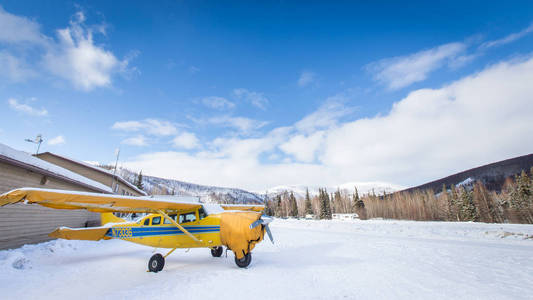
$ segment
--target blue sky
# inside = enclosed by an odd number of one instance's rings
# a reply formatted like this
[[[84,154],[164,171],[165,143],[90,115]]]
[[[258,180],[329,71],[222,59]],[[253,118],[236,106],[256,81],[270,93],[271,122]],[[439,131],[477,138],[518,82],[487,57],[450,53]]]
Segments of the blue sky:
[[[23,141],[40,133],[46,138],[41,151],[52,151],[85,161],[112,162],[115,148],[121,148],[121,165],[144,173],[200,183],[262,190],[279,185],[338,185],[347,183],[377,181],[409,186],[489,162],[530,153],[533,142],[520,137],[531,136],[533,101],[529,88],[530,61],[533,48],[533,3],[526,1],[494,2],[480,1],[431,3],[353,2],[206,2],[200,1],[151,3],[124,1],[62,1],[44,2],[0,1],[0,142],[24,151],[34,151],[34,145]]]

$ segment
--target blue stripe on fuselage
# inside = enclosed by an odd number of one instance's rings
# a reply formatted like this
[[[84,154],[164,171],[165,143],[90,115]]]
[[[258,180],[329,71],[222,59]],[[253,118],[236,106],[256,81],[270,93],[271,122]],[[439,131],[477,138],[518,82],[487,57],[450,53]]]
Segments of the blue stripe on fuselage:
[[[124,238],[130,238],[151,236],[172,235],[183,235],[184,233],[179,228],[171,226],[147,226],[145,227],[115,227],[118,229],[127,229],[131,230],[131,236],[115,236],[114,237],[112,227],[105,235],[111,237]],[[193,234],[205,233],[220,232],[220,226],[183,226],[186,230]]]

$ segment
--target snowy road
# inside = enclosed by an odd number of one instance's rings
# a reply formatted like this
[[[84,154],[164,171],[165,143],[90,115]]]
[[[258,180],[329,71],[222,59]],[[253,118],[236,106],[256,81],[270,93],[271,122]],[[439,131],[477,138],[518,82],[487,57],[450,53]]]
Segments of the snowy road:
[[[271,225],[276,245],[264,241],[254,250],[252,265],[247,269],[238,269],[234,264],[233,255],[229,253],[227,258],[213,258],[207,249],[178,250],[167,259],[165,269],[157,274],[146,272],[148,260],[152,254],[153,249],[120,241],[84,242],[80,241],[56,241],[0,252],[0,294],[3,299],[132,299],[136,298],[223,299],[230,297],[240,299],[429,299],[532,299],[533,267],[533,225],[516,225],[461,223],[392,221],[356,221],[352,222],[277,220]]]

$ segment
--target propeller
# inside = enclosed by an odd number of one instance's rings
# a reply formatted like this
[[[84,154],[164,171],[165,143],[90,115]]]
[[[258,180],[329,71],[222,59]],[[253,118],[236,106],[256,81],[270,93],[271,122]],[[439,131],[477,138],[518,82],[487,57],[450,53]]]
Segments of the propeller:
[[[274,242],[272,234],[269,228],[268,224],[273,221],[273,218],[265,216],[261,216],[260,219],[257,220],[250,224],[250,229],[252,229],[260,225],[264,225],[264,227],[270,240],[274,245]]]

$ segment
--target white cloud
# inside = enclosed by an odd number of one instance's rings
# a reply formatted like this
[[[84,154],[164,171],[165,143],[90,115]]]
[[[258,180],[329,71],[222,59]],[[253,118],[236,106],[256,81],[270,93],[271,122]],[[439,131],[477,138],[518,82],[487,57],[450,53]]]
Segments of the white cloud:
[[[35,116],[44,116],[48,115],[48,111],[45,108],[37,109],[27,104],[25,104],[19,103],[17,99],[11,98],[8,101],[9,106],[14,110],[30,115]]]
[[[66,142],[65,138],[61,135],[58,136],[53,138],[49,140],[48,141],[48,145],[53,145],[51,146],[57,145],[61,145],[66,143]]]
[[[429,74],[445,65],[456,66],[458,62],[463,62],[466,60],[461,56],[465,51],[467,46],[463,43],[449,43],[431,49],[418,52],[410,55],[385,59],[372,63],[367,66],[367,70],[373,74],[374,79],[388,86],[389,89],[397,89],[405,87],[417,82],[425,80]]]
[[[316,75],[315,73],[308,71],[303,71],[300,75],[299,79],[298,80],[298,85],[301,87],[307,86],[315,81]]]
[[[325,136],[323,131],[318,131],[309,135],[305,135],[299,134],[292,137],[285,143],[282,144],[278,147],[285,153],[293,156],[299,161],[307,163],[311,163],[315,161],[317,152],[325,147]]]
[[[533,23],[526,28],[518,32],[510,34],[505,37],[501,39],[486,42],[481,45],[480,48],[485,49],[501,46],[515,41],[522,38],[527,35],[533,32]]]
[[[504,62],[490,67],[483,71],[438,89],[424,89],[416,90],[394,105],[389,112],[378,116],[342,122],[326,122],[321,128],[309,133],[302,133],[294,126],[278,128],[256,138],[217,138],[212,143],[211,148],[197,153],[171,152],[147,153],[125,162],[125,166],[134,169],[141,169],[148,174],[207,184],[240,187],[253,190],[264,190],[269,187],[285,185],[335,186],[345,182],[376,181],[392,182],[406,186],[415,185],[479,165],[529,153],[533,147],[533,120],[533,97],[533,58]],[[283,163],[264,162],[269,158],[280,154],[287,155],[278,159]]]
[[[206,121],[208,123],[225,127],[233,128],[239,131],[239,133],[247,135],[263,127],[269,123],[265,121],[260,121],[244,117],[219,116],[217,117],[210,118]]]
[[[70,21],[70,26],[66,28],[58,30],[57,35],[58,43],[51,48],[44,57],[44,64],[49,71],[56,75],[72,82],[75,86],[84,90],[90,90],[96,87],[103,87],[111,85],[111,78],[114,73],[122,72],[127,68],[128,60],[121,61],[110,51],[104,49],[104,47],[96,45],[93,39],[93,30],[84,25],[85,18],[82,13],[78,13],[74,19]]]
[[[0,77],[3,77],[13,82],[20,82],[33,77],[37,76],[37,72],[28,67],[26,63],[22,60],[13,55],[6,51],[0,51],[0,70],[3,70],[0,73]]]
[[[343,103],[347,100],[342,94],[327,98],[324,104],[319,107],[316,111],[306,116],[295,124],[296,129],[305,133],[310,133],[316,130],[335,126],[339,121],[339,119],[352,113],[355,109],[352,107],[346,107]]]
[[[208,97],[201,98],[201,102],[206,106],[210,108],[223,110],[226,109],[230,109],[235,107],[234,103],[222,97],[212,96]]]
[[[198,148],[200,144],[198,139],[194,133],[187,132],[183,132],[176,136],[173,140],[173,144],[175,148],[193,149]]]
[[[117,122],[113,124],[112,129],[126,131],[137,131],[145,127],[145,125],[143,122],[137,121],[125,121],[121,122]]]
[[[36,22],[27,18],[14,15],[7,12],[0,5],[0,43],[19,44],[23,43],[38,44],[45,44],[47,39],[40,31],[40,25]]]
[[[234,89],[233,92],[234,96],[238,98],[239,99],[244,99],[244,100],[249,102],[253,105],[261,109],[265,110],[269,102],[269,100],[261,93],[256,92],[247,90],[248,89],[241,88],[237,88],[239,89]]]
[[[176,134],[177,132],[176,126],[172,123],[168,121],[164,121],[155,119],[147,119],[140,121],[131,121],[117,122],[113,124],[112,129],[129,132],[133,132],[142,131],[149,135],[160,136],[167,136]]]
[[[111,87],[112,77],[116,74],[121,74],[126,76],[137,70],[129,67],[130,61],[135,57],[137,52],[133,52],[121,61],[113,53],[102,45],[98,45],[94,39],[95,34],[105,34],[105,25],[86,26],[85,21],[85,15],[81,12],[76,13],[70,22],[68,27],[57,30],[56,38],[49,37],[40,32],[40,24],[27,18],[10,14],[0,6],[0,42],[7,46],[0,54],[0,67],[5,71],[2,76],[14,81],[21,81],[30,77],[34,77],[42,72],[48,72],[62,79],[70,82],[77,88],[88,91],[98,87]],[[31,67],[27,65],[26,61],[32,61]],[[31,55],[32,59],[25,59]]]
[[[125,139],[120,143],[133,146],[147,146],[148,144],[146,137],[142,135],[138,135],[136,136]]]

